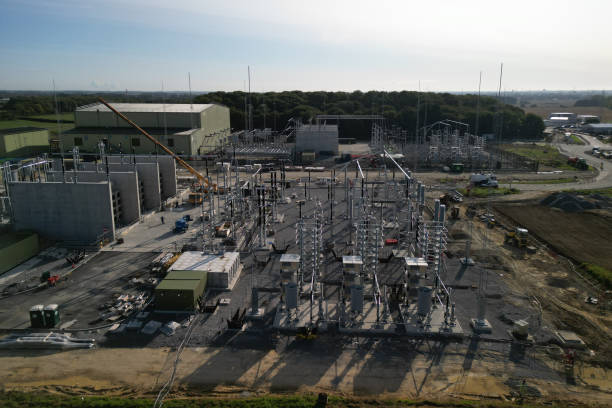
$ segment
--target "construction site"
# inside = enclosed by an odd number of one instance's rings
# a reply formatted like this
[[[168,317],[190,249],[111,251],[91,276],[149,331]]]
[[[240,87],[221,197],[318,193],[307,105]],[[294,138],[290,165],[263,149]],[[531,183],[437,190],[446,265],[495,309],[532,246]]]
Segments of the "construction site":
[[[64,151],[37,158],[22,166],[3,164],[3,217],[15,232],[38,235],[41,249],[0,276],[0,381],[6,389],[88,390],[95,393],[154,396],[159,407],[164,398],[202,392],[214,395],[297,392],[431,398],[465,398],[591,402],[604,405],[611,402],[612,321],[610,288],[581,267],[592,263],[612,271],[610,244],[612,200],[609,196],[567,193],[531,161],[507,152],[464,124],[448,120],[426,125],[414,135],[390,124],[380,115],[319,115],[312,124],[291,121],[282,132],[268,129],[230,132],[229,113],[218,105],[177,106],[147,107],[101,101],[98,105],[78,108],[84,124],[63,136]],[[590,146],[559,145],[562,154],[584,156],[587,170],[567,169],[571,188],[612,188],[612,164],[584,153]],[[348,120],[371,121],[371,142],[357,145],[339,144],[338,122]],[[510,189],[524,181],[517,195],[470,196],[471,189]],[[170,138],[147,129],[173,127]],[[116,140],[130,140],[131,150]],[[175,113],[168,125],[165,114]]]

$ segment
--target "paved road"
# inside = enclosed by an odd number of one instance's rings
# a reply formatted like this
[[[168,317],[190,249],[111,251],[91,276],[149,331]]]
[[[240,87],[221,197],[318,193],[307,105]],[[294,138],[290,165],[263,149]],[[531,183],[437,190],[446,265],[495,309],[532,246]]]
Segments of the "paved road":
[[[570,189],[596,189],[612,187],[612,162],[604,159],[598,158],[586,153],[591,151],[592,147],[607,147],[596,138],[589,135],[581,134],[579,135],[588,145],[582,145],[559,143],[553,144],[558,148],[560,152],[569,156],[579,156],[585,158],[588,164],[599,170],[599,173],[594,180],[572,183],[550,184],[521,184],[518,188],[523,191],[558,191]],[[504,184],[503,187],[509,187],[509,184]],[[603,162],[603,169],[600,167]],[[519,198],[515,195],[514,198]]]

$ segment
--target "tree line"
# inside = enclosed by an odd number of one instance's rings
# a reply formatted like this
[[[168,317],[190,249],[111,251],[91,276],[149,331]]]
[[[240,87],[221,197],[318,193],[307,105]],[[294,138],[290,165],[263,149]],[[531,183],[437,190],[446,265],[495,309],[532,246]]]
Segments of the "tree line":
[[[612,96],[598,95],[594,95],[587,98],[577,100],[574,105],[574,106],[578,107],[582,106],[591,107],[606,107],[612,110]]]
[[[305,123],[310,123],[319,114],[341,115],[346,114],[382,114],[390,125],[395,125],[407,130],[409,135],[415,135],[417,124],[417,110],[419,126],[446,119],[453,120],[469,124],[471,133],[475,128],[478,115],[478,134],[494,133],[501,124],[503,139],[531,139],[540,137],[544,128],[543,120],[535,114],[527,114],[520,108],[500,102],[494,97],[481,96],[478,108],[478,97],[474,95],[456,95],[447,93],[387,92],[378,91],[360,92],[304,92],[298,91],[251,93],[250,96],[244,92],[214,92],[197,96],[193,101],[199,103],[219,103],[229,107],[232,127],[236,129],[245,129],[245,112],[250,104],[252,111],[253,128],[267,127],[276,130],[282,130],[291,118],[298,119]],[[369,122],[363,121],[342,121],[340,131],[342,136],[368,139],[370,133]]]

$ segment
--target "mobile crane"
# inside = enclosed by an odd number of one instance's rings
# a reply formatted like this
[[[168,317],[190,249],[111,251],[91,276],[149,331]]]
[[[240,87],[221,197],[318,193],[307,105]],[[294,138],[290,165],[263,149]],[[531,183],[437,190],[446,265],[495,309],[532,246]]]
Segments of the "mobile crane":
[[[217,190],[217,185],[209,182],[209,180],[163,144],[150,135],[135,123],[104,100],[103,98],[99,97],[98,100],[118,116],[129,124],[169,155],[173,157],[178,163],[198,179],[199,184],[197,186],[195,194],[202,194],[202,191],[213,192]],[[202,202],[201,198],[197,200],[200,204]]]

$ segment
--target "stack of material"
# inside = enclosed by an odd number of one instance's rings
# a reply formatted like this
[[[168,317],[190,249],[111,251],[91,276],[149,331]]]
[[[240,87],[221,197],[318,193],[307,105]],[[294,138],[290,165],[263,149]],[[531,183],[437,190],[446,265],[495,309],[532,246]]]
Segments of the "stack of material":
[[[587,197],[571,193],[559,192],[550,195],[540,202],[543,205],[560,209],[567,212],[580,212],[593,209],[606,208],[612,204],[610,198],[596,194],[590,195]]]
[[[147,298],[144,292],[135,295],[129,294],[123,294],[117,297],[116,301],[110,304],[106,304],[101,307],[104,311],[100,315],[101,320],[113,321],[123,317],[127,317],[135,311],[142,310],[147,302]]]
[[[12,334],[0,341],[0,349],[59,349],[92,348],[95,346],[95,339],[82,339],[74,338],[70,335],[50,332],[51,333],[31,333],[22,335]]]

